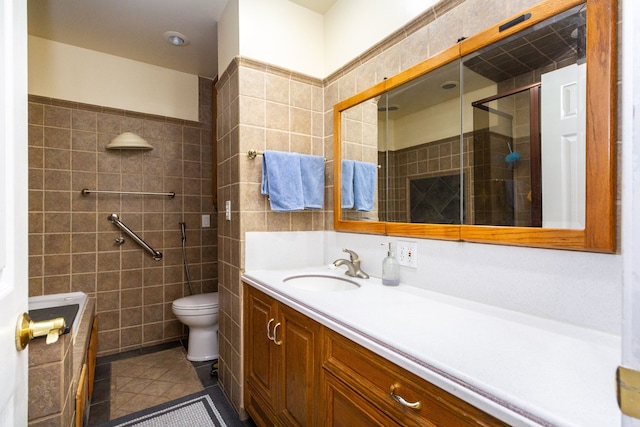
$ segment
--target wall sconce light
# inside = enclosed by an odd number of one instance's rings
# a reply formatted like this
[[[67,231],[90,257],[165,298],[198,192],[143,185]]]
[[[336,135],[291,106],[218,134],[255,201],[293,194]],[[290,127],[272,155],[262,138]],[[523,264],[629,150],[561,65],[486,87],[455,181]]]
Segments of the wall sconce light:
[[[113,139],[107,144],[105,148],[109,150],[116,149],[129,149],[150,150],[154,147],[141,137],[133,133],[129,132],[124,132]]]

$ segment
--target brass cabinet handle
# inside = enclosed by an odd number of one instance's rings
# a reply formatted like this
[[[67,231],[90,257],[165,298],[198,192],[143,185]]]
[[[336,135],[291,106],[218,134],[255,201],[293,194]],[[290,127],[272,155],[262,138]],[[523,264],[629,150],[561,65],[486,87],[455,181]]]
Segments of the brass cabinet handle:
[[[272,318],[271,318],[268,323],[267,326],[267,338],[268,336],[269,340],[274,341],[275,337],[275,329],[274,327],[274,332],[273,337],[270,333],[270,327],[271,323],[276,319]]]
[[[34,322],[27,313],[22,313],[18,318],[16,328],[16,347],[19,351],[24,350],[29,343],[33,338],[46,335],[46,344],[51,344],[56,342],[61,334],[65,331],[66,325],[64,318],[61,317],[39,322]]]
[[[390,388],[390,394],[393,399],[404,406],[414,409],[420,409],[422,405],[420,401],[415,402],[411,403],[407,401],[402,397],[399,395],[395,393],[395,389],[399,387],[395,384],[393,384]]]
[[[273,340],[276,345],[280,345],[282,344],[282,340],[277,340],[276,336],[276,332],[278,327],[282,325],[281,324],[279,321],[274,327],[273,334]]]

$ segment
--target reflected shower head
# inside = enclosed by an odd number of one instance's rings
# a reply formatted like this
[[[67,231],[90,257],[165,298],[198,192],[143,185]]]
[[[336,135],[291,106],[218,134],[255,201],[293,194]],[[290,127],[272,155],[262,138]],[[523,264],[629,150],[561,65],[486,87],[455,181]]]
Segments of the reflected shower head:
[[[508,164],[511,169],[515,163],[520,160],[520,155],[521,154],[516,151],[512,151],[511,144],[507,143],[509,149],[509,153],[505,157],[505,162]]]

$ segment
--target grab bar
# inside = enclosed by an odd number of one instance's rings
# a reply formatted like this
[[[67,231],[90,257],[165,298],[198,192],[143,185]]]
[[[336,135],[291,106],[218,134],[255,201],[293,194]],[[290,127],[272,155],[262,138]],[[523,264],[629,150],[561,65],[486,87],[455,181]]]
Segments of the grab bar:
[[[113,213],[107,218],[110,223],[114,224],[123,231],[144,249],[152,255],[154,260],[157,261],[161,261],[163,256],[161,252],[157,251],[152,248],[142,239],[137,235],[123,223],[119,219],[117,214]]]
[[[166,193],[158,192],[150,192],[128,191],[120,191],[98,190],[91,190],[85,188],[81,190],[81,195],[86,195],[94,193],[114,194],[125,195],[151,195],[166,196],[171,198],[175,198],[175,192],[164,192]]]

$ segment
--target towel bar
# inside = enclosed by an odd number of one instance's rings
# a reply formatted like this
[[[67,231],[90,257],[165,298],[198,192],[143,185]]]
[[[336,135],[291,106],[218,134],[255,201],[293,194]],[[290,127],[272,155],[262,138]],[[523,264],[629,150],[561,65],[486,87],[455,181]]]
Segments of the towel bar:
[[[250,149],[247,153],[248,158],[252,160],[256,158],[259,155],[263,155],[263,152],[254,149]],[[324,161],[327,162],[327,160],[325,157]]]

